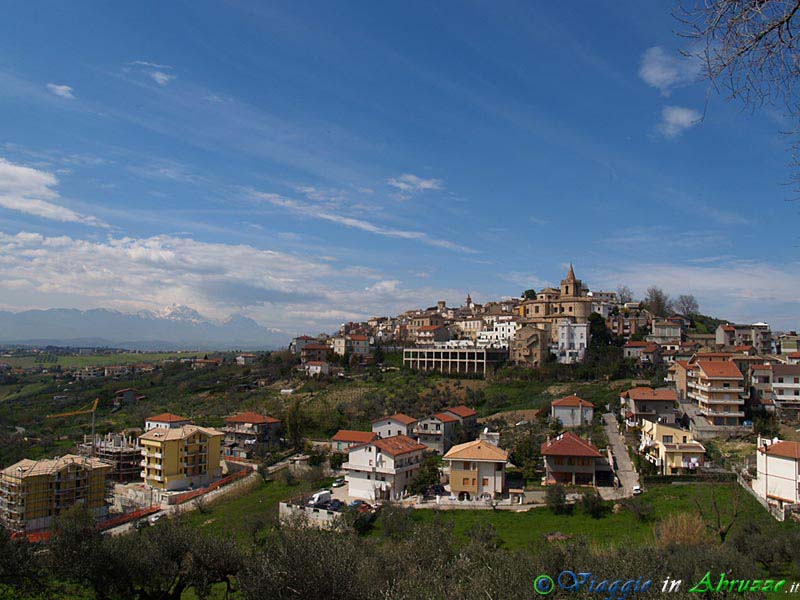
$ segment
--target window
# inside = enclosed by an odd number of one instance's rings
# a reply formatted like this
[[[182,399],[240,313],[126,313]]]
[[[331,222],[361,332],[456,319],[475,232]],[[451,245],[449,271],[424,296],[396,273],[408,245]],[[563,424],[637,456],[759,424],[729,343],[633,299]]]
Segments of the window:
[[[673,443],[673,436],[671,435],[664,435],[663,438],[663,443],[668,444]]]
[[[462,485],[467,486],[469,485],[469,478],[465,477],[462,481]]]
[[[489,479],[485,477],[483,478],[482,479],[482,486],[484,486],[484,487],[489,485]]]

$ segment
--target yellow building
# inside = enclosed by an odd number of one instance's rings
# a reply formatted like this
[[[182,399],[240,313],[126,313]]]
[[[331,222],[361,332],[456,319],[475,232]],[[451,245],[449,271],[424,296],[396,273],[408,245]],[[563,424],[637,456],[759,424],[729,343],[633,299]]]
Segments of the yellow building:
[[[551,288],[546,288],[537,293],[535,299],[530,299],[521,303],[519,307],[520,316],[532,323],[546,323],[550,325],[549,329],[553,341],[557,341],[557,325],[566,318],[573,323],[587,323],[592,310],[593,297],[587,295],[588,291],[583,285],[582,281],[576,278],[571,264],[566,279],[562,280],[559,289]]]
[[[221,446],[224,433],[218,430],[191,425],[184,425],[176,428],[154,428],[139,437],[143,457],[141,475],[147,485],[154,488],[168,491],[200,486],[207,484],[220,476]]]
[[[98,459],[69,454],[59,458],[39,461],[24,459],[0,471],[0,523],[12,532],[36,531],[50,527],[54,518],[76,504],[83,504],[97,517],[106,516],[108,509],[105,500],[105,483],[112,466]]]
[[[676,427],[644,419],[641,423],[641,443],[639,449],[646,459],[655,465],[663,475],[670,475],[694,472],[704,465],[705,448],[702,444],[694,440],[690,432]]]
[[[451,494],[461,499],[497,498],[503,494],[505,487],[505,469],[509,454],[486,440],[476,440],[454,446],[444,455],[443,460],[450,465],[450,482]]]

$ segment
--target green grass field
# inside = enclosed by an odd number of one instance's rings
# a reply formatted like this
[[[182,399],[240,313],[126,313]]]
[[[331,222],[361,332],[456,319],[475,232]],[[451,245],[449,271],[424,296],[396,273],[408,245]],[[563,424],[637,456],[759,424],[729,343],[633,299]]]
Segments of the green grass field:
[[[577,537],[585,537],[589,542],[602,546],[624,543],[647,544],[653,542],[655,522],[671,513],[698,512],[696,501],[705,507],[710,507],[712,493],[716,493],[718,503],[723,509],[723,514],[730,514],[733,501],[733,488],[728,484],[691,484],[687,485],[657,485],[649,488],[641,498],[653,505],[655,517],[651,522],[640,522],[632,512],[625,510],[617,514],[608,513],[598,520],[582,513],[577,507],[573,514],[557,515],[545,507],[532,509],[524,513],[484,510],[417,510],[414,515],[417,520],[440,518],[452,523],[456,535],[463,536],[477,523],[489,523],[494,527],[500,539],[510,548],[535,547],[543,542],[544,536],[556,532]],[[740,510],[735,527],[747,521],[770,523],[772,517],[744,490],[737,490],[739,494]]]
[[[157,362],[171,358],[201,357],[206,353],[200,352],[186,352],[182,353],[167,352],[163,353],[130,353],[56,356],[51,354],[43,355],[0,358],[0,362],[6,363],[14,367],[27,368],[37,366],[45,367],[59,365],[63,367],[72,367],[101,366],[123,364],[130,364],[150,362]]]
[[[331,483],[331,478],[312,482],[301,481],[294,485],[288,485],[278,480],[259,483],[257,487],[240,496],[223,500],[210,506],[208,511],[204,513],[196,510],[185,514],[184,518],[191,524],[213,535],[225,534],[232,535],[240,541],[247,542],[251,541],[250,532],[255,524],[264,524],[272,522],[277,518],[279,502],[325,487]]]

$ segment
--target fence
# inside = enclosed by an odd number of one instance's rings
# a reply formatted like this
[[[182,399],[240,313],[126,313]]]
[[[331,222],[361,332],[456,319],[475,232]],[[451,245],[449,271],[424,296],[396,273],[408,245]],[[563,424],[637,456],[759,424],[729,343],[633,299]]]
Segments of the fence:
[[[151,506],[140,509],[103,521],[98,524],[98,528],[101,530],[106,530],[140,518],[148,516],[160,510],[160,506],[156,505],[151,505]]]
[[[183,504],[191,500],[239,480],[244,478],[254,472],[248,469],[244,469],[214,482],[205,487],[194,490],[170,497],[170,504]]]

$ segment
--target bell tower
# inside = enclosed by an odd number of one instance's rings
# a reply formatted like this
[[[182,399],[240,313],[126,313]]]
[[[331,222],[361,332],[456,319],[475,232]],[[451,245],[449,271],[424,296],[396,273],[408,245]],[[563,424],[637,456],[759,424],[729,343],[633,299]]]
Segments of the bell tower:
[[[581,296],[583,288],[582,281],[577,279],[574,273],[572,264],[571,262],[566,279],[562,280],[560,288],[562,298],[565,297],[576,297]]]

